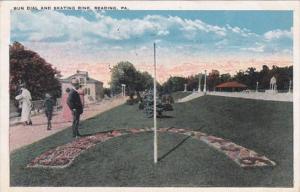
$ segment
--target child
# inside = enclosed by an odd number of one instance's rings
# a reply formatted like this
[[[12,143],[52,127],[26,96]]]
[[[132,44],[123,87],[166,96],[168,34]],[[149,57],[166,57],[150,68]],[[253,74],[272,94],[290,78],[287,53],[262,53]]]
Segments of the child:
[[[54,102],[49,93],[46,93],[45,96],[44,105],[45,109],[45,113],[48,121],[47,130],[51,130],[51,123],[53,110]]]

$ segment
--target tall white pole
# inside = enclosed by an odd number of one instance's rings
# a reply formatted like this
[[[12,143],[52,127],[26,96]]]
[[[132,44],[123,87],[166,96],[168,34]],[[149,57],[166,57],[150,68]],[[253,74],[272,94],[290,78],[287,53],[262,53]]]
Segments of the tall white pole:
[[[198,92],[201,92],[201,78],[202,76],[199,72],[199,79]]]
[[[206,85],[206,81],[207,71],[205,69],[205,73],[204,84],[203,92],[206,93],[207,89]]]
[[[153,94],[154,104],[153,109],[154,125],[154,162],[156,165],[157,161],[157,121],[156,121],[157,116],[156,112],[157,114],[156,107],[156,45],[154,42],[154,72],[153,87],[153,91],[154,89]]]

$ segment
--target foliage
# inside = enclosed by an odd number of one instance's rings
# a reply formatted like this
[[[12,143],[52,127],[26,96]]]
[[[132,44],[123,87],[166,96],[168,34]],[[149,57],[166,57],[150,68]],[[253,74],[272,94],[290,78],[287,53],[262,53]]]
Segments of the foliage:
[[[103,94],[108,96],[109,98],[111,95],[111,89],[109,88],[104,88],[103,90]]]
[[[144,111],[147,117],[149,118],[153,117],[154,105],[154,98],[152,90],[149,90],[146,94],[143,101],[144,103]],[[163,109],[161,102],[159,98],[157,98],[156,108],[157,114],[158,117],[162,115]]]
[[[293,79],[293,66],[284,67],[280,67],[274,66],[270,70],[268,66],[264,65],[261,71],[256,71],[256,68],[251,67],[246,70],[247,71],[240,71],[235,75],[233,79],[243,83],[248,86],[248,88],[253,90],[256,89],[256,82],[260,83],[259,84],[259,89],[269,89],[270,84],[270,80],[274,75],[276,79],[277,89],[280,90],[288,90],[290,81],[294,80]]]
[[[137,77],[135,89],[137,91],[143,91],[147,89],[149,89],[153,87],[153,79],[151,75],[147,72],[143,72],[137,71]]]
[[[46,92],[50,93],[54,98],[60,97],[61,93],[61,85],[59,81],[56,77],[61,73],[55,69],[35,52],[27,49],[20,43],[14,42],[10,47],[9,51],[10,57],[10,97],[13,98],[15,97],[18,91],[18,87],[21,82],[26,84],[27,89],[31,92],[32,100],[43,99]]]
[[[188,82],[187,81],[186,78],[182,77],[175,76],[171,76],[165,83],[164,82],[162,86],[163,88],[163,92],[165,93],[169,93],[178,91],[182,91],[184,88],[184,84]]]
[[[128,105],[133,105],[139,102],[139,97],[134,98],[134,93],[132,93],[128,96],[130,97],[126,100],[126,102]]]
[[[173,107],[172,104],[174,104],[174,100],[172,96],[170,95],[164,95],[160,96],[157,96],[156,100],[157,104],[156,102],[157,117],[161,117],[164,110],[165,111],[173,111]],[[149,90],[145,95],[143,99],[141,101],[140,99],[139,109],[144,109],[144,111],[147,117],[149,118],[153,117],[154,99],[152,90]]]
[[[207,79],[207,88],[208,90],[212,90],[215,91],[215,87],[220,83],[220,74],[218,70],[213,70],[208,74]]]
[[[207,76],[206,82],[207,90],[214,91],[216,86],[222,83],[234,80],[247,85],[248,89],[256,90],[257,81],[259,84],[258,88],[264,90],[269,88],[270,79],[274,76],[276,77],[278,90],[283,90],[287,91],[289,87],[289,83],[293,80],[293,66],[281,67],[273,66],[271,70],[267,65],[263,65],[262,70],[258,71],[253,67],[249,67],[246,71],[240,70],[236,74],[232,76],[228,73],[220,74],[218,70],[212,70]],[[171,77],[163,84],[162,88],[165,93],[180,91],[184,91],[184,84],[187,84],[187,90],[190,91],[194,90],[198,90],[199,84],[199,74],[186,77],[176,77],[178,76]],[[204,82],[204,74],[200,74],[201,76],[201,90],[203,90]]]
[[[153,87],[153,79],[151,75],[147,72],[141,72],[136,69],[133,64],[127,61],[126,62],[122,61],[123,62],[120,62],[112,68],[111,80],[110,84],[111,84],[112,91],[115,93],[120,93],[121,91],[121,84],[125,84],[126,86],[126,90],[129,95],[132,93],[142,91],[149,89]]]

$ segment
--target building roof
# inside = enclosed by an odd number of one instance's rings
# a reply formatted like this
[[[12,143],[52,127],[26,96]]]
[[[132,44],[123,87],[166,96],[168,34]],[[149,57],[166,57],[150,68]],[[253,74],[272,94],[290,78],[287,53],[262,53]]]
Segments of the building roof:
[[[80,75],[80,76],[82,75],[87,76],[87,82],[85,83],[104,83],[100,81],[99,81],[88,76],[88,73],[83,71],[77,71],[77,73],[70,76],[66,78],[62,79],[60,79],[60,82],[69,83],[70,83],[72,78],[77,76]]]
[[[236,81],[230,81],[232,82],[228,82],[222,83],[216,86],[216,88],[247,88],[247,86],[241,83],[239,83]]]

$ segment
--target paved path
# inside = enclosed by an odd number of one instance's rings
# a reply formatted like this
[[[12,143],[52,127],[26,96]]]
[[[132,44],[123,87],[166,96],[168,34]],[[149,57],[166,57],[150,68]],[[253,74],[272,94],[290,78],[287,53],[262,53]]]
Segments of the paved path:
[[[278,93],[258,92],[206,92],[207,95],[221,96],[228,97],[243,98],[248,99],[261,100],[278,101],[289,102],[293,102],[293,94],[291,93]],[[197,93],[199,92],[195,92],[185,97],[180,99],[177,101],[178,103],[187,102],[194,99],[198,98],[204,95],[204,93],[203,92]]]
[[[232,97],[250,99],[261,100],[278,101],[289,102],[293,102],[293,94],[291,93],[276,93],[258,92],[259,93],[253,92],[248,92],[250,93],[244,92],[207,92],[207,95],[223,96],[228,97]]]
[[[189,95],[178,100],[177,103],[180,103],[187,102],[202,96],[204,95],[204,92],[194,92]]]
[[[33,125],[31,126],[25,126],[21,124],[13,125],[10,126],[9,136],[9,140],[10,152],[21,147],[25,146],[47,137],[71,126],[71,122],[65,122],[62,118],[62,113],[63,112],[59,111],[54,113],[52,124],[52,131],[47,131],[46,129],[47,125],[46,118],[44,114],[37,115],[32,117]],[[90,105],[85,108],[83,114],[81,118],[82,120],[90,118],[96,115],[106,111],[122,104],[126,102],[126,98],[117,98],[113,100],[106,100],[99,103]]]

